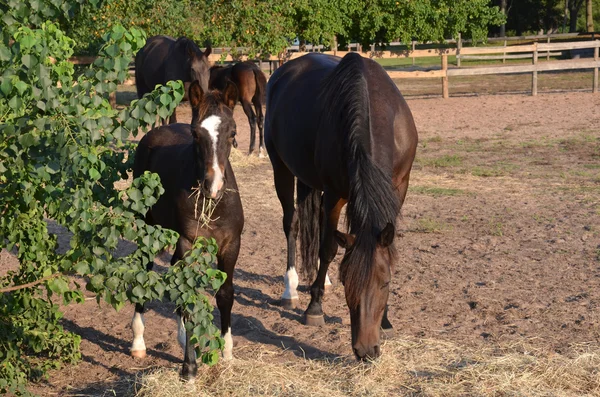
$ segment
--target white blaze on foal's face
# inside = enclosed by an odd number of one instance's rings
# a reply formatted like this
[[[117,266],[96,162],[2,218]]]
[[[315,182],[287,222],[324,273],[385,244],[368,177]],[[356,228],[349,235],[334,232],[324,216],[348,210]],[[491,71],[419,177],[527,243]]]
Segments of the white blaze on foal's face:
[[[213,179],[210,188],[210,192],[211,198],[216,198],[224,182],[223,173],[218,163],[218,154],[217,156],[219,134],[218,129],[221,123],[221,117],[213,115],[202,121],[201,126],[203,128],[208,132],[211,139],[212,162],[211,166],[213,170]]]

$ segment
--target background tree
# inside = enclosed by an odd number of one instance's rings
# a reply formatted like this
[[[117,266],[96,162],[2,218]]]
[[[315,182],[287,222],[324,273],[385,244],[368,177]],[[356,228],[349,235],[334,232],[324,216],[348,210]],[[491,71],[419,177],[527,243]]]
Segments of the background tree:
[[[594,28],[593,7],[593,0],[586,0],[586,24],[587,32],[594,32]]]

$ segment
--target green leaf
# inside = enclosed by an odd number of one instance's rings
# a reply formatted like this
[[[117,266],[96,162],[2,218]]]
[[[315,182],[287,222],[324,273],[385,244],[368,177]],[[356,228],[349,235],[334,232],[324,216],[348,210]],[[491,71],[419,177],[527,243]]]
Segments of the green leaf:
[[[138,285],[139,286],[134,287],[132,291],[133,295],[139,298],[143,298],[145,295],[145,289],[142,287]]]
[[[29,69],[33,68],[38,62],[37,58],[33,55],[27,54],[22,57],[22,61],[23,65]]]
[[[96,181],[100,179],[101,175],[98,170],[94,168],[90,168],[88,172],[90,177],[93,181]]]

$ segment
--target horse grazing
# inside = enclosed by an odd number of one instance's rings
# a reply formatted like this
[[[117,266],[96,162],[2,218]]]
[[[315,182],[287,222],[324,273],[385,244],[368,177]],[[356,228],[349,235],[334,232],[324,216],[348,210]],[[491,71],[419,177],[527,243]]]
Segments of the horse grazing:
[[[239,100],[246,115],[250,126],[250,140],[249,155],[255,150],[256,131],[257,124],[259,132],[259,157],[263,157],[264,148],[263,127],[263,111],[262,107],[265,103],[266,97],[266,87],[267,81],[263,72],[253,62],[247,61],[227,66],[221,66],[215,65],[210,68],[210,75],[209,88],[214,89],[223,90],[228,80],[232,81],[238,88]],[[231,107],[233,108],[237,101],[234,101]],[[252,105],[254,105],[255,113],[252,109]]]
[[[135,56],[135,71],[137,94],[140,99],[145,94],[154,90],[155,86],[159,84],[163,85],[172,80],[182,80],[185,84],[198,80],[203,91],[208,93],[208,85],[210,73],[208,57],[211,52],[210,44],[203,53],[195,42],[185,37],[175,38],[159,35],[149,38],[143,48]],[[176,123],[176,109],[169,119],[169,124]],[[163,125],[166,125],[166,120],[163,120]],[[183,100],[187,100],[187,96],[184,96]]]
[[[380,65],[353,52],[342,58],[320,54],[310,54],[288,62],[274,72],[268,83],[265,133],[266,147],[273,167],[275,187],[283,210],[283,226],[288,246],[287,271],[284,278],[286,286],[282,299],[283,306],[294,307],[298,301],[297,291],[298,277],[295,267],[296,238],[299,232],[304,275],[311,280],[317,275],[311,287],[311,300],[303,318],[307,325],[319,325],[325,323],[321,304],[328,267],[337,252],[338,244],[346,249],[340,268],[340,279],[344,286],[347,304],[350,310],[353,351],[358,359],[373,359],[380,355],[380,328],[391,331],[392,326],[387,318],[387,302],[395,255],[394,243],[395,223],[407,191],[410,171],[415,156],[418,138],[412,115],[399,90]],[[346,214],[350,235],[337,231],[338,220],[342,209],[347,203]],[[297,212],[294,207],[294,186],[296,178]]]
[[[146,215],[146,223],[159,225],[177,231],[180,235],[170,264],[175,264],[190,249],[196,237],[214,238],[218,245],[217,261],[219,269],[227,274],[226,280],[216,294],[216,300],[221,316],[221,334],[225,341],[223,356],[226,360],[232,358],[231,311],[234,299],[233,273],[240,249],[240,238],[244,224],[243,210],[235,177],[229,159],[231,148],[235,143],[236,126],[231,109],[224,105],[231,95],[235,95],[235,88],[232,84],[222,96],[216,92],[205,93],[198,82],[194,81],[190,86],[189,95],[192,111],[192,124],[174,124],[154,129],[142,138],[137,148],[134,163],[134,177],[138,177],[147,170],[159,174],[165,192]],[[197,374],[196,356],[179,310],[178,329],[178,340],[184,350],[182,378],[191,379]],[[144,326],[143,316],[144,306],[137,304],[132,323],[134,337],[131,353],[134,357],[144,357],[147,352],[143,338]],[[207,226],[196,217],[195,206],[197,200],[193,191],[198,187],[202,196],[215,200],[216,205]]]

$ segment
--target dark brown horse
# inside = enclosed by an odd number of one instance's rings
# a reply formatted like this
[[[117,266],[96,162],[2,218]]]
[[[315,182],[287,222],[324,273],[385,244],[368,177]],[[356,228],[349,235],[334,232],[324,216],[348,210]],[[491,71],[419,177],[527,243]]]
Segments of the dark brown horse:
[[[224,359],[232,358],[231,311],[234,299],[233,274],[240,247],[240,238],[244,223],[244,217],[235,177],[228,159],[232,147],[235,143],[236,126],[231,109],[224,104],[235,91],[234,86],[226,90],[223,98],[219,92],[204,93],[198,82],[194,81],[190,86],[189,95],[192,111],[192,124],[173,124],[152,130],[142,138],[136,151],[134,166],[134,177],[138,177],[146,170],[158,173],[165,192],[146,215],[146,223],[159,225],[177,231],[180,235],[171,263],[176,263],[192,245],[197,236],[216,239],[218,247],[218,269],[227,273],[226,281],[217,292],[216,297],[221,316],[221,335],[225,340]],[[183,378],[192,379],[197,373],[196,358],[190,336],[185,330],[180,316],[178,326],[178,339],[184,350]],[[143,338],[143,306],[138,304],[132,322],[134,337],[131,353],[136,357],[144,357],[146,349]],[[208,226],[197,218],[195,209],[196,199],[193,189],[199,187],[202,195],[217,201]]]
[[[149,38],[143,48],[135,56],[135,72],[137,92],[139,99],[145,94],[154,90],[155,86],[159,84],[163,85],[172,80],[182,80],[185,84],[198,80],[203,91],[208,93],[208,85],[210,73],[208,57],[212,51],[209,45],[203,53],[192,39],[181,37],[176,40],[170,37],[160,35]],[[176,123],[176,109],[169,118],[169,123]],[[167,120],[162,120],[164,126]]]
[[[412,115],[399,90],[380,65],[353,52],[342,58],[320,54],[309,54],[284,64],[271,77],[268,84],[265,135],[266,145],[273,168],[276,191],[283,209],[283,227],[288,243],[287,272],[285,276],[286,288],[282,301],[285,307],[297,304],[295,259],[296,237],[300,231],[303,270],[310,280],[319,272],[311,288],[311,301],[304,315],[305,323],[311,325],[323,324],[322,299],[328,266],[336,255],[338,243],[346,249],[340,268],[340,279],[344,286],[347,303],[350,310],[353,351],[358,359],[374,358],[380,355],[380,328],[392,330],[387,317],[387,302],[395,255],[394,243],[395,223],[407,191],[410,171],[415,156],[418,138]],[[350,234],[337,232],[339,216],[345,204]],[[297,191],[297,213],[294,206],[294,190],[295,178]]]
[[[256,130],[257,124],[259,132],[259,157],[263,157],[264,148],[263,127],[263,111],[262,107],[265,103],[266,95],[266,86],[267,82],[264,73],[253,62],[248,61],[226,66],[214,66],[210,68],[210,75],[209,88],[214,89],[223,90],[228,80],[233,81],[238,89],[239,100],[248,119],[250,127],[250,142],[249,155],[253,152],[255,148]],[[252,108],[253,104],[256,114]]]

